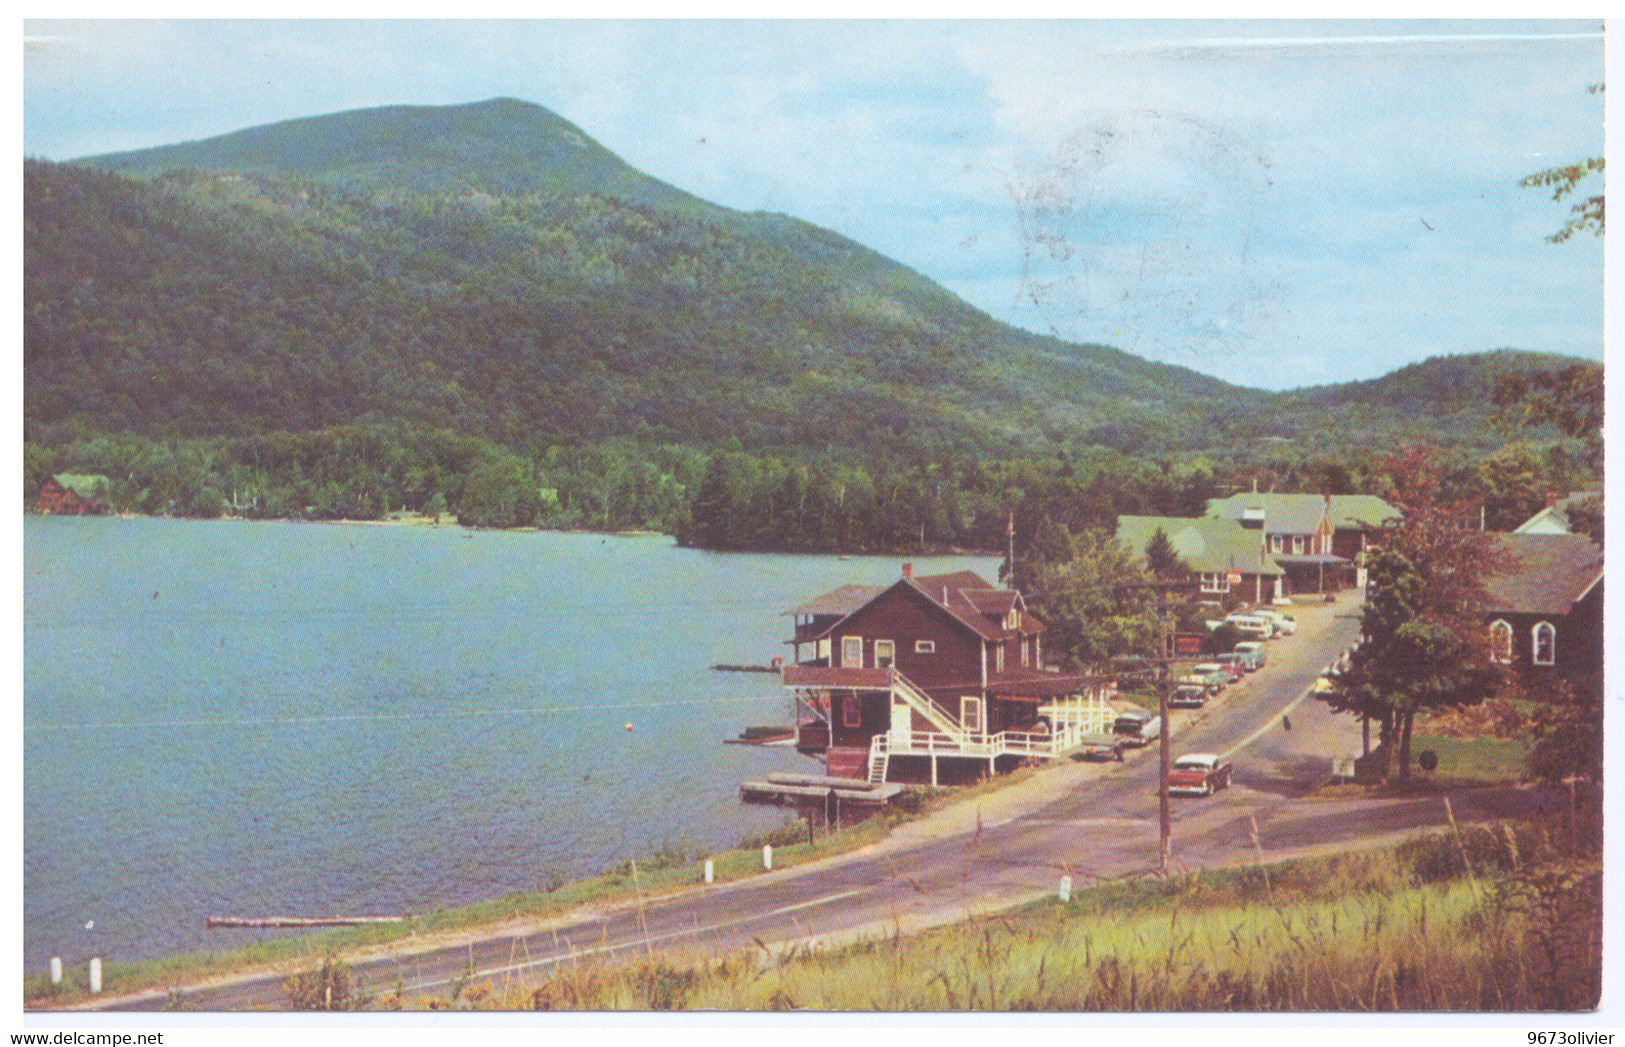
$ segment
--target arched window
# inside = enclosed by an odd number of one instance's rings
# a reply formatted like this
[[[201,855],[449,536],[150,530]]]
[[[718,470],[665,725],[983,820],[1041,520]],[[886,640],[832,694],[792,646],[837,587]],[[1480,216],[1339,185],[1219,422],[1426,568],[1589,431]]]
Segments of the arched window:
[[[1513,659],[1513,630],[1510,624],[1503,620],[1497,620],[1490,625],[1491,659],[1496,662],[1503,664],[1510,664]]]
[[[1555,642],[1556,632],[1555,628],[1551,623],[1542,621],[1536,624],[1533,629],[1533,663],[1537,665],[1555,665]]]

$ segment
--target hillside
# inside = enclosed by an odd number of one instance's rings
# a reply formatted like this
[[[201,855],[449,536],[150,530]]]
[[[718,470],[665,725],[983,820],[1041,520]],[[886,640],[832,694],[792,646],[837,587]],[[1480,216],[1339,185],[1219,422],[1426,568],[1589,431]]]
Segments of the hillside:
[[[1501,353],[1426,362],[1374,381],[1270,395],[1102,346],[1073,345],[999,324],[922,275],[841,236],[787,216],[730,212],[634,170],[567,121],[531,103],[499,99],[453,107],[391,107],[294,120],[191,143],[60,164],[25,162],[25,434],[37,441],[101,432],[208,437],[316,430],[360,421],[457,430],[505,444],[614,438],[752,449],[818,448],[929,456],[1094,447],[1135,454],[1187,451],[1246,457],[1295,444],[1349,453],[1428,433],[1471,446],[1489,444],[1487,390],[1496,368],[1533,366],[1539,357]]]
[[[1067,345],[999,324],[916,272],[834,233],[785,216],[725,211],[643,176],[541,106],[501,100],[442,109],[396,107],[293,121],[188,144],[89,159],[74,167],[30,162],[25,179],[25,280],[30,309],[27,421],[200,434],[270,427],[302,428],[375,413],[511,439],[521,433],[714,441],[737,435],[748,447],[821,442],[845,446],[1086,442],[1123,424],[1162,445],[1189,439],[1174,416],[1259,399],[1263,394],[1101,347]],[[155,389],[163,389],[180,409],[155,413]],[[86,167],[150,178],[143,183],[94,175]],[[130,364],[150,370],[136,383]]]

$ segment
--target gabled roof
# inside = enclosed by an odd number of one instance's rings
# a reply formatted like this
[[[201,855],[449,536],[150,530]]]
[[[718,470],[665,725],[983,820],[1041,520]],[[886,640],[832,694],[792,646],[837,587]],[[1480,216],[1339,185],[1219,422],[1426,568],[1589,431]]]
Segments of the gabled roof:
[[[105,476],[97,474],[64,474],[55,474],[52,478],[60,487],[86,499],[94,499],[103,496],[110,485],[109,479]]]
[[[1147,544],[1159,527],[1166,533],[1174,550],[1192,571],[1207,572],[1236,571],[1273,576],[1286,573],[1265,552],[1263,537],[1259,531],[1244,529],[1237,520],[1213,517],[1193,518],[1138,516],[1119,516],[1116,536],[1130,546],[1136,555],[1143,558]]]
[[[1514,529],[1514,533],[1572,533],[1572,525],[1567,514],[1568,508],[1575,503],[1600,496],[1599,492],[1574,492],[1563,498],[1557,500],[1554,505],[1543,508]]]
[[[1497,536],[1503,548],[1509,570],[1485,578],[1492,610],[1520,613],[1566,615],[1574,603],[1587,593],[1603,573],[1603,551],[1585,535],[1559,534],[1510,533]]]
[[[839,614],[841,618],[818,635],[827,637],[842,621],[866,607],[884,594],[901,586],[911,589],[948,614],[953,620],[982,639],[996,639],[1007,634],[1002,624],[1003,617],[1018,605],[1019,594],[1013,590],[997,590],[978,574],[967,570],[936,575],[901,578],[887,586],[847,585],[783,613],[815,615]],[[1029,634],[1043,631],[1043,624],[1022,610],[1019,632]],[[999,621],[989,620],[988,613],[996,614]]]
[[[1265,512],[1265,530],[1270,533],[1314,533],[1321,511],[1327,511],[1327,498],[1324,494],[1302,493],[1245,492],[1224,498],[1210,500],[1207,505],[1207,516],[1240,520],[1247,508],[1262,508]],[[1333,530],[1356,529],[1363,525],[1380,526],[1385,520],[1400,517],[1399,511],[1379,497],[1366,495],[1331,495],[1328,513]],[[1306,526],[1296,526],[1312,516],[1312,521]]]

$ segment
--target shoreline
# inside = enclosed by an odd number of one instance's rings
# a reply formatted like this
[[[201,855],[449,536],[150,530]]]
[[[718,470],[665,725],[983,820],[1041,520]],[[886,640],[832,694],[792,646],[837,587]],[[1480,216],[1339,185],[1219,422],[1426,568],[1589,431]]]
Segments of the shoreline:
[[[730,549],[682,545],[672,533],[646,529],[602,530],[590,528],[552,528],[529,525],[509,528],[468,526],[458,523],[453,515],[438,523],[421,514],[392,514],[394,518],[370,519],[341,518],[315,519],[296,516],[254,517],[227,514],[211,517],[150,514],[125,511],[77,514],[42,513],[26,508],[23,516],[83,516],[154,520],[213,522],[271,522],[400,528],[423,528],[457,530],[470,534],[491,533],[579,534],[621,537],[670,537],[678,547],[703,552],[792,556],[875,557],[958,557],[1000,559],[1006,555],[1003,550],[981,550],[956,547],[904,548],[861,548],[820,550],[768,548]]]

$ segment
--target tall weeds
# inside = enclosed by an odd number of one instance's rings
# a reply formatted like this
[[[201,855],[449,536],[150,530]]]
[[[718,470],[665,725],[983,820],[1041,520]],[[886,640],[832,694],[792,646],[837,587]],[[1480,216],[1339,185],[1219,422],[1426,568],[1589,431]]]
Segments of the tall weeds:
[[[1420,838],[1388,850],[1111,885],[1076,895],[1070,904],[1048,900],[1003,916],[979,918],[917,937],[895,935],[837,950],[798,948],[774,956],[764,949],[711,962],[656,955],[634,963],[581,962],[487,999],[487,1006],[517,1008],[622,1009],[711,1008],[734,1010],[776,1009],[1186,1011],[1582,1010],[1595,1007],[1600,994],[1601,875],[1593,825],[1570,826],[1569,819],[1591,817],[1583,810],[1540,822],[1462,828],[1460,834]]]

